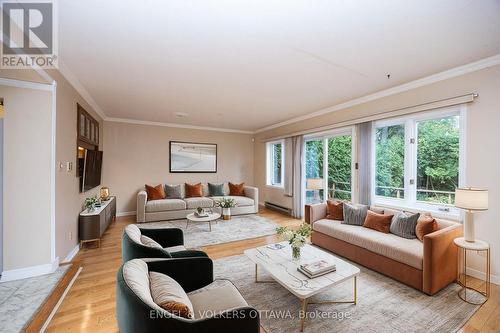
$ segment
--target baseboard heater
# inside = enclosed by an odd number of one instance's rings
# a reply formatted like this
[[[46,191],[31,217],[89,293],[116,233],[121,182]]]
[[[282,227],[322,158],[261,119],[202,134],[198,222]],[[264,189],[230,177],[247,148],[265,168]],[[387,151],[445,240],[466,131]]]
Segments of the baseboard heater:
[[[292,209],[275,204],[267,201],[265,203],[265,207],[269,209],[279,211],[287,214],[290,215],[292,214]]]

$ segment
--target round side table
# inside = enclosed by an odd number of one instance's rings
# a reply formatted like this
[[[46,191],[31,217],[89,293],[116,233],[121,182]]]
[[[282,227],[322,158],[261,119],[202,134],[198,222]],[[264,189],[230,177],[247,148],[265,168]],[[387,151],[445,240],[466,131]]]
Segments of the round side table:
[[[476,305],[480,305],[484,303],[488,300],[490,293],[490,248],[489,243],[479,240],[472,242],[465,241],[464,237],[454,238],[454,243],[459,247],[459,254],[457,257],[458,262],[457,269],[457,282],[462,287],[458,292],[458,296],[463,300],[468,303]],[[477,252],[482,251],[486,252],[486,285],[484,291],[477,289],[467,285],[466,264],[467,266],[467,251],[473,251]],[[470,298],[475,293],[482,295],[484,299],[481,301],[472,301]],[[469,291],[469,300],[467,293]]]

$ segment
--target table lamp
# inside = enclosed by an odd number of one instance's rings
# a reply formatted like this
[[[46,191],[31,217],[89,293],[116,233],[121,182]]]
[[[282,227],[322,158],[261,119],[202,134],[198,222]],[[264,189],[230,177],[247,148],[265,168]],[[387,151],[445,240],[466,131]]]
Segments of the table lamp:
[[[455,206],[465,210],[464,229],[464,237],[465,241],[470,242],[474,242],[475,240],[474,228],[473,219],[473,211],[483,211],[488,209],[488,190],[468,187],[470,188],[457,188],[455,192]]]
[[[323,183],[323,179],[321,178],[308,178],[306,182],[306,189],[310,190],[314,190],[314,199],[312,199],[316,202],[319,202],[319,190],[323,189],[324,188]]]

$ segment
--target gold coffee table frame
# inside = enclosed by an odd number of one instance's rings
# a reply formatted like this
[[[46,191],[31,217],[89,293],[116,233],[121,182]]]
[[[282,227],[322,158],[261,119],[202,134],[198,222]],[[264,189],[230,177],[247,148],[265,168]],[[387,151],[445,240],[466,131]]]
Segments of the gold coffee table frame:
[[[353,300],[340,300],[338,301],[330,300],[314,302],[308,300],[311,298],[300,298],[301,305],[300,316],[300,332],[303,332],[304,330],[306,316],[307,306],[311,304],[311,305],[318,304],[352,304],[357,305],[357,277],[355,274],[353,277]],[[258,280],[258,266],[259,265],[255,264],[255,283],[279,283],[275,280]]]

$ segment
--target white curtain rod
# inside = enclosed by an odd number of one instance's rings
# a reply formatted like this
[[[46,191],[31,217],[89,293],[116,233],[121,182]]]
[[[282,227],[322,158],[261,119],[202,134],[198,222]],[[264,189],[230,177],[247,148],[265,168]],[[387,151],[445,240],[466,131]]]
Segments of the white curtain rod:
[[[282,139],[299,135],[314,134],[338,128],[356,125],[357,124],[376,120],[387,119],[404,115],[420,112],[467,103],[473,102],[474,98],[478,97],[477,92],[448,98],[416,105],[396,109],[387,111],[383,111],[375,113],[369,116],[365,116],[329,125],[318,127],[269,138],[261,139],[260,142],[267,142]]]

